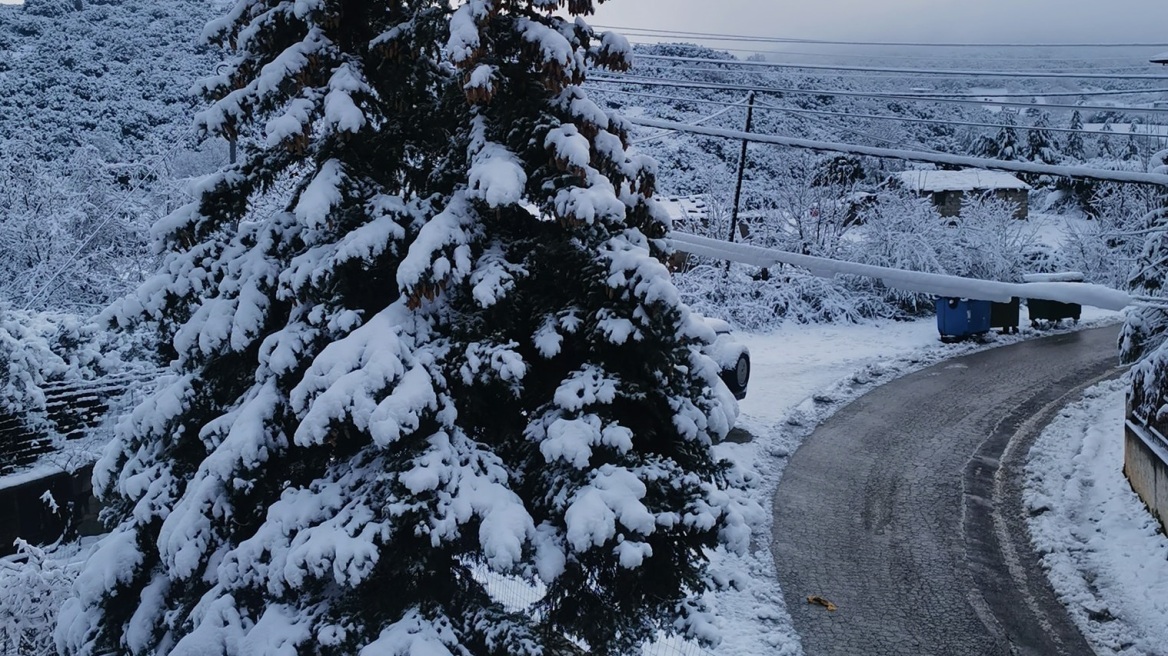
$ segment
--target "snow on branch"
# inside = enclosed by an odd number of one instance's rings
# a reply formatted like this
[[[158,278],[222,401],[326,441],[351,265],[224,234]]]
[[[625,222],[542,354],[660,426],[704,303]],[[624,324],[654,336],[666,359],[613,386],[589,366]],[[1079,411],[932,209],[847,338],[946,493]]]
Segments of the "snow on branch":
[[[1127,293],[1092,283],[1053,282],[1010,283],[939,274],[916,272],[803,255],[676,232],[671,235],[676,249],[696,255],[717,258],[766,268],[781,263],[805,268],[817,276],[828,278],[841,274],[873,277],[882,281],[886,286],[913,292],[1000,302],[1008,302],[1014,297],[1075,303],[1113,310],[1122,310],[1134,301]]]

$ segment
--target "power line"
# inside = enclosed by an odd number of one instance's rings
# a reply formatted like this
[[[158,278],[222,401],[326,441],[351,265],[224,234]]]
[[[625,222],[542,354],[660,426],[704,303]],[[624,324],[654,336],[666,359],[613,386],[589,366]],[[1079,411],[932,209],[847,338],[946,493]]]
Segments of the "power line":
[[[1147,93],[1168,93],[1168,87],[1159,89],[1144,89],[1126,90],[1106,89],[1094,91],[1064,91],[1016,93],[1012,92],[994,93],[992,97],[1020,97],[1024,98],[1039,97],[1113,96],[1124,95],[1135,95]],[[712,74],[741,74],[745,72],[722,68],[676,66],[670,66],[664,71],[673,72],[688,72]],[[944,96],[951,96],[955,97],[975,95],[967,92],[935,92],[924,94],[918,94],[914,92],[901,92],[891,91],[881,93],[898,93],[904,95],[921,95],[929,97]],[[845,73],[831,76],[833,78],[841,78],[860,77],[866,80],[895,80],[897,76],[875,77],[869,74],[857,75]],[[759,71],[751,73],[758,75],[783,75],[781,71]],[[965,78],[957,77],[944,78],[945,79],[959,80]]]
[[[957,59],[956,55],[922,54],[867,54],[840,52],[819,52],[748,48],[725,47],[721,45],[713,46],[701,43],[702,38],[687,42],[665,41],[629,41],[632,46],[650,47],[685,45],[692,45],[722,52],[738,52],[765,55],[784,55],[812,57],[861,59],[870,60],[892,60],[931,61]],[[1036,62],[1061,63],[1071,64],[1114,61],[1132,63],[1132,57],[1111,56],[1107,57],[1071,57],[977,57],[977,62]],[[664,38],[656,35],[636,35],[622,32],[625,37],[640,38]],[[1147,68],[1146,64],[1137,68],[1144,70]],[[969,60],[963,54],[960,59]],[[1136,68],[1128,65],[1126,68]]]
[[[1097,130],[1062,128],[1050,126],[1014,125],[965,121],[857,113],[843,113],[794,107],[781,106],[762,103],[756,103],[756,109],[767,111],[778,111],[796,114],[806,114],[846,118],[856,118],[925,124],[946,125],[961,127],[973,127],[997,129],[1008,128],[1019,130],[1041,130],[1050,132],[1073,133],[1097,136],[1101,134],[1120,135],[1131,134],[1127,132],[1102,133]],[[684,98],[659,94],[651,94],[614,89],[605,89],[592,87],[588,90],[604,93],[613,93],[654,99],[738,106],[738,104],[725,101]],[[1137,136],[1168,136],[1168,135],[1155,135],[1137,134]]]
[[[746,41],[760,43],[772,43],[863,46],[957,48],[1115,48],[1160,47],[1168,46],[1168,43],[1002,43],[949,43],[927,42],[888,42],[811,39],[786,37],[765,37],[736,34],[664,30],[650,28],[592,25],[595,29],[612,30],[622,33],[629,32],[643,32],[652,35],[687,37],[703,37],[728,41]]]
[[[986,101],[982,100],[906,94],[828,90],[815,90],[726,83],[695,82],[672,79],[625,75],[623,76],[594,76],[589,78],[590,82],[712,90],[751,91],[782,94],[873,98],[895,100],[984,106],[988,105],[1010,107],[1077,110],[1107,112],[1121,111],[1162,114],[1168,113],[1168,107],[1140,107],[1054,104],[1048,103],[1040,105],[1013,101]]]
[[[875,141],[895,145],[899,144],[899,142],[888,138],[876,135],[845,126],[831,125],[832,128],[838,131],[866,138]],[[837,118],[843,117],[846,115],[831,115]],[[938,152],[936,151],[926,151],[929,152]]]
[[[1011,161],[900,149],[892,149],[837,142],[828,142],[698,126],[690,126],[672,121],[643,117],[627,117],[628,122],[645,127],[668,129],[714,137],[748,141],[820,151],[837,152],[876,157],[985,169],[1058,176],[1079,179],[1089,179],[1123,183],[1139,183],[1168,187],[1168,175],[1078,167],[1040,164],[1031,162]]]
[[[809,57],[874,60],[941,61],[958,59],[969,61],[968,57],[952,55],[898,54],[867,54],[840,52],[815,52],[805,51],[726,47],[721,45],[713,46],[702,43],[659,41],[654,42],[642,41],[630,41],[630,45],[648,48],[664,46],[690,45],[720,52],[736,52],[771,56],[778,55],[786,55],[798,57]],[[1109,65],[1105,68],[1123,68],[1133,70],[1146,70],[1148,65],[1131,66],[1132,57],[1112,57],[976,57],[976,62],[1002,62],[1006,63],[1025,62],[1075,64],[1086,64],[1108,62],[1127,62],[1128,66]]]
[[[890,120],[904,122],[926,124],[939,124],[962,127],[977,127],[997,129],[1012,128],[1018,130],[1036,130],[1067,133],[1071,132],[1083,134],[1098,134],[1098,132],[1048,126],[1036,126],[1014,125],[961,121],[890,116],[866,114],[846,114],[816,110],[760,104],[758,107],[765,110],[782,111],[799,114],[799,113],[834,116],[845,118],[860,118],[876,120]],[[1110,134],[1127,134],[1115,132]]]
[[[725,114],[736,108],[745,106],[743,100],[736,103],[726,103],[728,106],[723,109],[704,117],[688,123],[688,125],[699,125]],[[631,141],[630,144],[638,144],[656,140],[677,132],[673,130],[669,130],[662,133],[657,134]]]
[[[715,64],[725,64],[745,68],[771,68],[893,73],[916,75],[940,75],[970,77],[1014,77],[1048,79],[1063,78],[1086,79],[1161,80],[1168,80],[1168,76],[1148,74],[1073,73],[1034,71],[985,71],[946,69],[933,69],[836,65],[747,61],[741,60],[721,60],[706,58],[682,56],[641,54],[635,53],[633,58],[665,61],[696,62]]]

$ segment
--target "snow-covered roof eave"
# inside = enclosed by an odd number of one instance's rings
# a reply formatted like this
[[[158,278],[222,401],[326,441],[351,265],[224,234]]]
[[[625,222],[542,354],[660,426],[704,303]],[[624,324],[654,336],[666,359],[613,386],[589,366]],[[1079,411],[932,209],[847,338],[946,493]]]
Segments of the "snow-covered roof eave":
[[[1148,60],[1152,63],[1161,64],[1168,64],[1168,51],[1157,54]]]
[[[931,193],[951,191],[1030,190],[1031,186],[1010,174],[1005,172],[976,169],[966,169],[958,171],[923,170],[904,171],[896,174],[896,178],[907,188],[913,191]]]

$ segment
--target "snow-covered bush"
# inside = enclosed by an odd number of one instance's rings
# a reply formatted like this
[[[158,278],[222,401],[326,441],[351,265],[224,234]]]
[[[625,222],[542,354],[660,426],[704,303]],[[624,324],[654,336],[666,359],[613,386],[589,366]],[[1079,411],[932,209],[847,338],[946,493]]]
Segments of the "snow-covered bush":
[[[960,243],[959,221],[941,217],[930,200],[905,193],[883,193],[875,203],[867,208],[862,215],[863,227],[855,241],[850,244],[849,260],[861,263],[912,271],[959,275],[970,268],[972,261],[970,254]],[[880,287],[874,282],[859,282],[904,313],[917,314],[930,310],[934,305],[929,295]]]
[[[781,160],[780,176],[774,180],[767,198],[766,209],[759,212],[762,217],[752,225],[751,243],[802,254],[826,257],[837,257],[845,250],[847,235],[856,228],[857,207],[853,202],[859,183],[864,179],[862,165],[857,158],[831,158],[815,157],[800,151]]]
[[[16,556],[0,559],[0,653],[15,656],[53,656],[57,653],[53,640],[53,632],[61,604],[66,599],[81,567],[77,554],[79,547],[75,544],[36,547],[18,539]]]
[[[1038,243],[1036,226],[1030,222],[1017,219],[1015,215],[1016,207],[1013,203],[992,195],[973,195],[967,194],[962,204],[960,217],[956,221],[955,229],[957,246],[964,251],[965,257],[951,269],[950,273],[968,277],[1009,282],[1021,282],[1023,274],[1030,272],[1028,255]]]
[[[1162,190],[1146,185],[1116,184],[1103,184],[1097,186],[1092,199],[1092,220],[1072,226],[1064,242],[1062,250],[1069,267],[1085,273],[1089,281],[1121,289],[1127,284],[1133,266],[1143,250],[1148,232],[1160,216],[1168,210],[1168,200]]]
[[[0,412],[22,418],[30,428],[47,429],[43,385],[49,382],[93,379],[107,372],[114,364],[110,357],[104,354],[99,332],[93,324],[74,315],[55,313],[38,313],[17,310],[0,303]]]
[[[732,263],[728,272],[723,262],[700,262],[675,277],[683,299],[697,311],[705,315],[724,319],[741,328],[756,331],[770,330],[785,322],[800,324],[828,323],[832,322],[853,323],[872,318],[893,316],[896,310],[870,290],[858,289],[863,284],[849,277],[825,278],[817,277],[797,267],[777,266],[764,272],[755,267]]]
[[[134,288],[143,278],[143,272],[151,267],[144,218],[148,217],[145,194],[139,189],[123,188],[116,179],[120,173],[105,163],[91,147],[77,149],[66,159],[50,163],[22,155],[24,148],[0,157],[0,301],[17,306],[88,313]]]
[[[809,216],[797,221],[786,216],[753,225],[749,240],[754,245],[887,267],[994,280],[1017,281],[1031,269],[1036,230],[1029,222],[1014,219],[1014,206],[994,197],[969,197],[960,217],[942,218],[929,200],[906,194],[882,193],[858,214],[859,222],[848,220],[842,209],[831,206],[832,193],[821,198],[826,217]],[[798,267],[778,266],[765,271],[739,265],[726,266],[695,260],[675,276],[686,301],[704,313],[728,319],[744,329],[764,330],[785,321],[800,323],[853,322],[865,319],[913,316],[933,311],[932,296],[887,288],[870,278],[845,276],[828,279],[816,277]]]

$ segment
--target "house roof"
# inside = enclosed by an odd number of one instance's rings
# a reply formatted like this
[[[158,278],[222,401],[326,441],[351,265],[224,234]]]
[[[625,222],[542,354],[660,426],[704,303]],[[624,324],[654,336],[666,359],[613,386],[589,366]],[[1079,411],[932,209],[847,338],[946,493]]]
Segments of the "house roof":
[[[1149,59],[1150,63],[1164,64],[1168,64],[1168,51],[1157,54]]]
[[[895,177],[908,189],[919,192],[964,191],[981,190],[1030,190],[1030,186],[1009,173],[975,169],[967,169],[959,171],[925,170],[913,170],[897,173]]]
[[[701,196],[672,196],[662,197],[656,195],[655,199],[675,223],[683,223],[695,221],[707,220],[710,209],[705,198]]]

